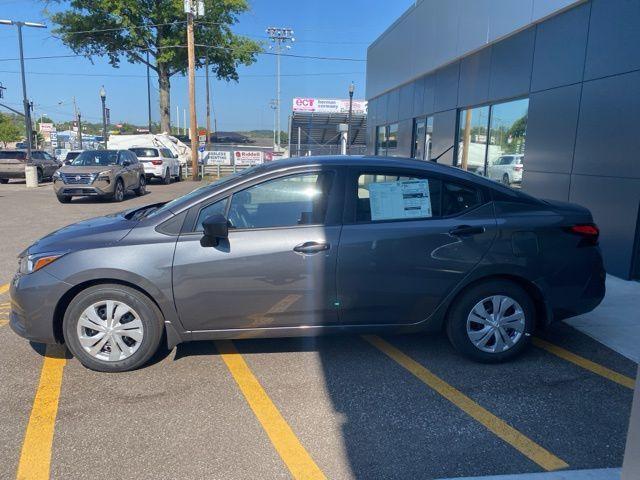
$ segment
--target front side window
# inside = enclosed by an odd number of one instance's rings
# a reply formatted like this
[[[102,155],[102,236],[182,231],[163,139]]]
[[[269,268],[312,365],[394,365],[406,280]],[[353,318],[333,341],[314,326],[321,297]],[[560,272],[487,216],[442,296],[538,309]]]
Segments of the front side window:
[[[440,180],[419,176],[404,176],[396,174],[372,173],[363,173],[358,178],[356,213],[356,221],[361,222],[393,220],[407,220],[424,219],[440,216]]]
[[[456,183],[444,182],[442,190],[442,216],[450,216],[459,214],[483,204],[484,203],[484,197],[481,191],[473,187]]]
[[[200,210],[196,223],[195,231],[199,232],[203,231],[203,223],[205,219],[211,216],[216,214],[225,215],[226,211],[226,207],[228,202],[228,197],[224,199],[211,204],[206,206]]]
[[[328,202],[328,198],[333,178],[333,172],[315,172],[288,176],[268,181],[236,193],[232,197],[228,217],[232,228],[246,229],[252,228],[286,227],[308,225],[323,224],[325,220]]]

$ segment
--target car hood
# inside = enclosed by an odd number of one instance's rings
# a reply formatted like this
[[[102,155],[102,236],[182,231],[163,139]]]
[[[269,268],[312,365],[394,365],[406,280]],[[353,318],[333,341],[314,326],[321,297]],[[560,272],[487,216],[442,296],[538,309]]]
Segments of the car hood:
[[[100,173],[106,171],[114,171],[120,167],[116,165],[94,166],[78,166],[68,165],[60,168],[59,172],[69,175],[76,174],[96,173]]]
[[[120,241],[134,228],[138,221],[126,218],[129,211],[124,211],[118,213],[86,220],[66,226],[49,234],[38,240],[28,248],[28,254],[36,254],[57,251],[72,251],[111,245]]]

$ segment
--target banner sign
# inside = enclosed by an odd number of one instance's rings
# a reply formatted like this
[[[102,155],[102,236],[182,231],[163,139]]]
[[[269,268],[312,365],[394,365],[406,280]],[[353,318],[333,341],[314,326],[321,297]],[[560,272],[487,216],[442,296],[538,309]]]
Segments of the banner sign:
[[[252,165],[259,164],[263,163],[263,151],[247,150],[242,151],[234,151],[234,160],[236,165]]]
[[[231,165],[231,151],[209,151],[205,153],[205,161],[207,165]]]
[[[293,99],[292,111],[297,112],[328,113],[348,113],[350,100],[346,99],[335,99],[305,98],[297,97]],[[367,102],[363,100],[353,100],[352,107],[352,114],[367,114]]]

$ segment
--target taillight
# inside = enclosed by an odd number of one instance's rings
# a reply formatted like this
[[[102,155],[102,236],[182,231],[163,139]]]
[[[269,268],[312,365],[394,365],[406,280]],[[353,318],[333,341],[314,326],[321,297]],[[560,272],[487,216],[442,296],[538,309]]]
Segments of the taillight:
[[[523,170],[523,166],[522,164],[518,164],[514,166],[514,170],[517,171],[521,171]]]
[[[152,163],[154,165],[162,165],[162,160],[152,160],[151,164]]]
[[[572,233],[578,235],[582,237],[581,244],[592,245],[597,245],[600,231],[596,224],[579,224],[569,227],[567,230]]]

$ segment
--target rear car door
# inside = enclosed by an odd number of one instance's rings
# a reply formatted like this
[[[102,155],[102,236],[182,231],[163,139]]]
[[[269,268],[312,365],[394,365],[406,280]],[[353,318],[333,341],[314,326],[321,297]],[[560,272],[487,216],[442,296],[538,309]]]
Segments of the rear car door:
[[[345,197],[345,219],[338,252],[337,285],[341,325],[374,325],[413,324],[425,319],[431,314],[447,294],[477,265],[489,249],[496,235],[496,220],[488,192],[472,183],[427,172],[388,168],[384,169],[353,168],[348,175]]]
[[[308,169],[294,173],[282,173],[249,186],[238,187],[231,195],[213,197],[190,210],[175,250],[173,270],[173,285],[176,308],[183,324],[189,330],[224,330],[331,325],[337,324],[335,273],[342,214],[342,193],[340,169]],[[215,247],[201,245],[203,219],[215,213],[226,215],[230,225],[228,238]]]
[[[163,148],[159,150],[164,163],[170,166],[170,176],[177,176],[179,172],[178,167],[179,169],[178,163],[169,149]]]

